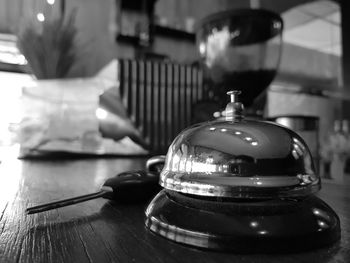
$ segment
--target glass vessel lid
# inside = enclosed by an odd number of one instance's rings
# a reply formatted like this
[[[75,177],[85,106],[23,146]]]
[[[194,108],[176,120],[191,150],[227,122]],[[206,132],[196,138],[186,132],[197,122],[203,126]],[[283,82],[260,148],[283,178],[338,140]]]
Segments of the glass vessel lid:
[[[299,197],[308,195],[320,190],[320,178],[315,172],[313,161],[309,150],[302,138],[290,129],[271,122],[248,120],[243,117],[243,106],[237,99],[238,92],[229,92],[232,101],[227,105],[225,113],[227,119],[197,124],[188,128],[178,135],[169,148],[166,158],[165,164],[160,177],[160,184],[166,189],[192,195],[252,199],[256,198],[261,199],[281,197]]]

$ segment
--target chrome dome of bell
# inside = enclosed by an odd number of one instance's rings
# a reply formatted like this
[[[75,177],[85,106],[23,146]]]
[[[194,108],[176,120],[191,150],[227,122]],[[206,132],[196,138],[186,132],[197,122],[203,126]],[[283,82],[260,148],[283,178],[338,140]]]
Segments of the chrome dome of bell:
[[[243,107],[241,103],[237,102],[237,96],[236,92],[231,92],[231,100],[226,109],[226,120],[198,124],[184,130],[173,142],[169,148],[166,158],[165,164],[160,177],[160,184],[166,189],[194,195],[218,197],[249,198],[299,197],[308,195],[319,190],[321,185],[319,176],[315,172],[313,161],[309,149],[301,137],[286,127],[270,122],[245,120],[241,114]]]

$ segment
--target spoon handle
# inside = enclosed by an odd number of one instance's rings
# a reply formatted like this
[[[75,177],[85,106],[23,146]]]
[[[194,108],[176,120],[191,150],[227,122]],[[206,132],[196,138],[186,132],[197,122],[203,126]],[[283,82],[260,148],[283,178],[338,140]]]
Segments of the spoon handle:
[[[28,214],[32,214],[54,209],[79,203],[98,198],[103,197],[104,197],[110,193],[110,191],[102,190],[101,191],[94,193],[89,194],[75,197],[62,200],[44,204],[32,207],[26,209],[26,213]]]

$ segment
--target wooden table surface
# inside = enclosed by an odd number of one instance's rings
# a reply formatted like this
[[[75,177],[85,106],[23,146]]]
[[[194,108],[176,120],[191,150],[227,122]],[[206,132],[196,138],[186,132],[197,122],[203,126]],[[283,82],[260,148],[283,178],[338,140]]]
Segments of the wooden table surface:
[[[271,255],[242,255],[201,250],[177,244],[155,235],[147,230],[144,225],[144,211],[147,203],[134,205],[120,204],[103,199],[92,200],[85,203],[32,215],[25,215],[25,209],[29,206],[36,205],[45,202],[92,192],[99,189],[105,179],[123,171],[144,168],[145,159],[132,158],[64,160],[47,161],[31,160],[18,160],[15,156],[15,149],[8,149],[1,156],[0,175],[0,262],[107,262],[350,262],[350,184],[347,182],[340,184],[325,182],[319,196],[335,209],[341,219],[342,237],[340,242],[329,248],[314,250],[306,253]]]

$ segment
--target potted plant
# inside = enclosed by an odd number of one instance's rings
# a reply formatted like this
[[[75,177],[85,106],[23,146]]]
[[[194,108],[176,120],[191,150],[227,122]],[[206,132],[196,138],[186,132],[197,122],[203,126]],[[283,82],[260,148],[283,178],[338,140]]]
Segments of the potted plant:
[[[101,107],[121,105],[120,101],[116,99],[111,101],[111,92],[107,92],[102,82],[95,78],[68,78],[70,70],[78,63],[78,49],[76,41],[77,29],[75,25],[76,12],[75,8],[66,18],[62,16],[54,19],[47,19],[41,23],[29,22],[18,35],[18,47],[27,60],[30,70],[36,79],[33,86],[27,86],[22,88],[22,98],[23,118],[20,125],[19,140],[21,147],[21,157],[29,157],[56,152],[92,154],[101,154],[135,152],[146,152],[123,138],[128,138],[139,143],[139,135],[127,117],[123,117],[119,110],[113,113],[113,111],[99,119],[97,114]]]
[[[75,23],[77,11],[73,9],[66,18],[63,16],[45,21],[37,23],[30,21],[28,22],[18,35],[18,40],[17,44],[19,49],[26,59],[28,63],[31,73],[38,79],[59,79],[66,78],[70,70],[77,61],[78,54],[77,50],[76,41],[77,30]]]
[[[48,18],[41,22],[28,22],[18,35],[18,47],[27,60],[30,71],[35,77],[33,85],[27,85],[22,88],[22,120],[20,126],[19,136],[22,157],[36,155],[44,151],[55,152],[59,151],[76,152],[84,151],[88,148],[98,147],[99,133],[98,121],[95,115],[96,109],[98,108],[100,91],[97,82],[91,78],[68,78],[69,72],[78,61],[78,49],[76,43],[77,30],[75,23],[77,10],[73,9],[66,17]]]

